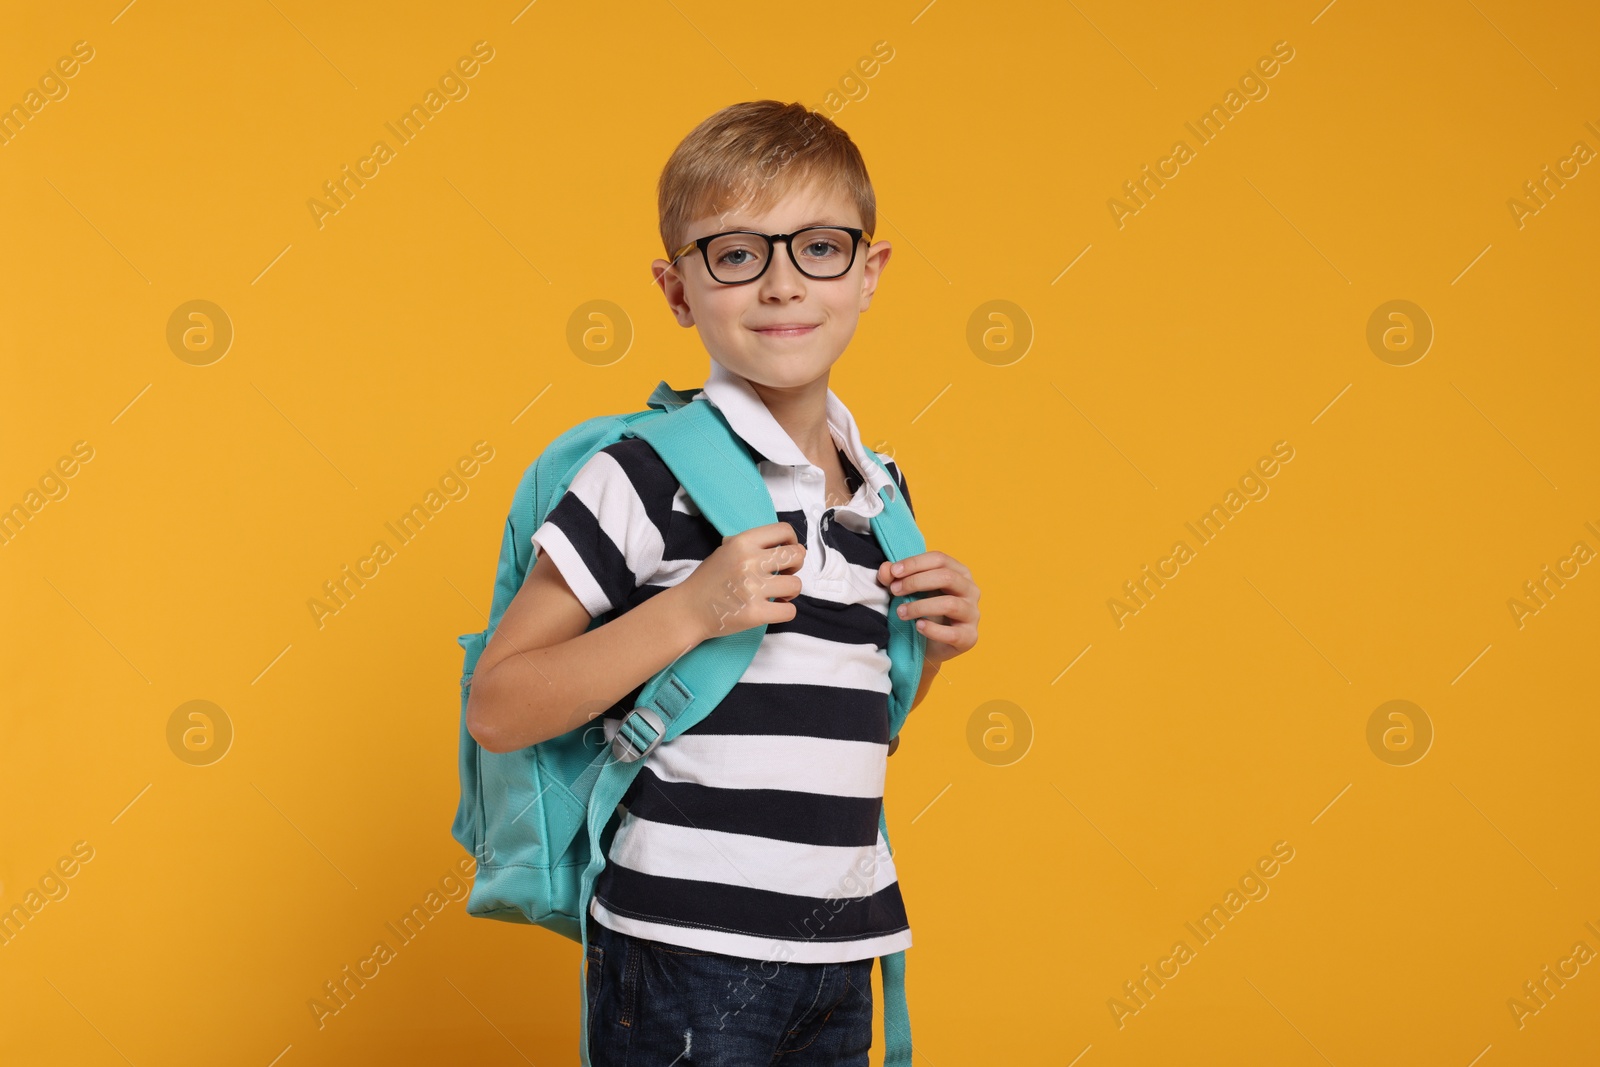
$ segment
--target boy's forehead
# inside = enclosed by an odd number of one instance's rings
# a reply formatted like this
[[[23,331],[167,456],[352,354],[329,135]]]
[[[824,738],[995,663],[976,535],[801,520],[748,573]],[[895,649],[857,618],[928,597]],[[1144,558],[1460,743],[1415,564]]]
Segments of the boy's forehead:
[[[697,218],[691,225],[690,237],[734,229],[748,229],[763,232],[788,232],[808,225],[831,224],[861,226],[862,220],[858,206],[847,190],[832,184],[814,182],[785,190],[773,203],[760,210],[753,209],[749,197],[717,214]]]

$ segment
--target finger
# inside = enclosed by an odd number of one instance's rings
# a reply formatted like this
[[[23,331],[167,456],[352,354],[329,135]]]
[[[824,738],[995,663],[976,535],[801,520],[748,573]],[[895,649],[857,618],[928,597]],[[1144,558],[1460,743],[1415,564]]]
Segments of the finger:
[[[760,568],[767,573],[784,573],[799,569],[803,564],[806,552],[805,546],[794,543],[776,546],[769,549],[764,553],[760,561]]]
[[[930,551],[911,556],[899,561],[888,563],[887,568],[891,577],[904,577],[914,573],[940,567],[947,567],[970,579],[970,572],[963,564],[942,552]]]
[[[886,562],[885,567],[889,575],[889,580],[909,575],[932,565],[929,560],[933,553],[920,553],[895,561]]]
[[[802,590],[802,582],[798,577],[788,576],[779,576],[769,587],[769,595],[776,600],[786,602],[792,601]]]
[[[918,631],[922,633],[927,639],[937,641],[960,648],[964,631],[959,627],[940,623],[927,619],[918,619],[915,624]]]
[[[943,552],[930,552],[926,554],[937,558],[938,562],[936,565],[941,565],[961,575],[970,579],[971,573],[967,567],[953,557]]]
[[[798,537],[792,525],[787,522],[780,522],[752,528],[739,534],[723,538],[724,543],[734,538],[745,539],[756,547],[772,547],[783,544],[798,544]]]
[[[901,560],[887,560],[879,569],[879,574],[882,581],[887,584],[898,578],[943,565],[945,561],[952,562],[942,552],[930,551],[907,557]]]
[[[912,593],[936,589],[976,600],[976,588],[970,580],[953,571],[941,568],[936,570],[918,572],[908,577],[896,579],[889,587],[892,594],[898,596],[908,595]]]
[[[897,612],[900,618],[929,618],[942,617],[937,621],[977,622],[977,611],[972,602],[957,596],[944,595],[915,600],[900,605]]]

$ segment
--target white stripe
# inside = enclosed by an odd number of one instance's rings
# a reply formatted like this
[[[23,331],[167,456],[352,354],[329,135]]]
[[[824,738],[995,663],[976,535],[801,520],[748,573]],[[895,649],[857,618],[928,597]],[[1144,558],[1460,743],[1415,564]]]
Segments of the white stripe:
[[[834,900],[869,896],[897,880],[887,848],[811,845],[756,836],[661,823],[634,817],[620,821],[609,855],[611,862],[648,875],[712,882],[805,897]]]
[[[690,732],[662,743],[647,755],[647,766],[663,781],[690,783],[729,789],[771,789],[834,796],[877,799],[883,796],[888,744],[797,735],[702,734]],[[608,742],[615,734],[621,719],[606,717],[603,726]]]
[[[752,684],[811,684],[889,693],[892,687],[889,675],[890,661],[885,651],[872,644],[838,642],[794,632],[773,632],[769,630],[759,645],[753,660],[740,681]]]
[[[910,930],[854,941],[832,941],[773,939],[718,930],[655,922],[616,915],[605,908],[597,898],[591,898],[590,913],[606,927],[634,936],[690,948],[766,962],[834,963],[874,958],[909,948],[912,943]]]

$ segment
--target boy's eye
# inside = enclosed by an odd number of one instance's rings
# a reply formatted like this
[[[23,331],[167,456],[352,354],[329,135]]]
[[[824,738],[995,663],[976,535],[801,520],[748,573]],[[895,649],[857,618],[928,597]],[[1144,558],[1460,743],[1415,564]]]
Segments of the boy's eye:
[[[718,267],[727,268],[748,268],[759,266],[766,254],[766,242],[744,234],[738,234],[721,238],[711,244],[709,250],[713,264]]]

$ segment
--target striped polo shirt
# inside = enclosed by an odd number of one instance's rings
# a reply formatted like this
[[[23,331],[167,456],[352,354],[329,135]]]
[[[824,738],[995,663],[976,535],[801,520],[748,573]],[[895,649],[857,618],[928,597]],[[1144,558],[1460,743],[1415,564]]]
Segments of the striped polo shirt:
[[[825,501],[825,477],[792,441],[747,381],[713,361],[710,377],[698,394],[720,411],[761,472],[779,521],[789,522],[806,548],[794,620],[769,625],[747,670],[728,696],[700,722],[651,751],[619,806],[620,818],[589,912],[612,930],[675,945],[765,961],[840,962],[875,957],[910,947],[911,935],[890,851],[879,829],[889,735],[888,589],[875,576],[885,557],[870,529],[870,519],[882,509],[881,487],[910,501],[903,475],[886,455],[890,476],[866,455],[851,414],[830,389],[825,416],[853,495],[847,503]],[[592,617],[613,618],[687,577],[723,540],[647,442],[629,437],[600,450],[585,464],[532,539],[553,561]],[[603,714],[607,741],[643,690],[643,683]]]

